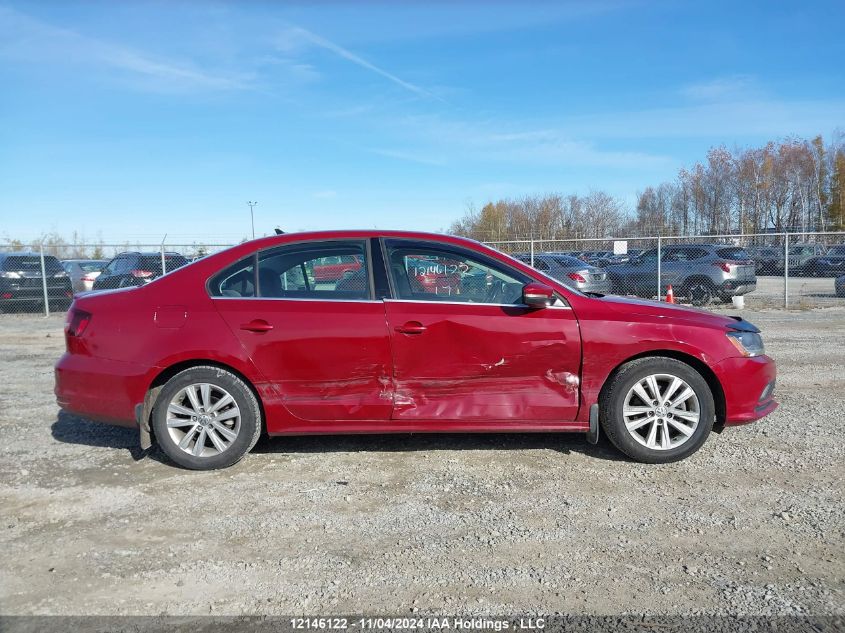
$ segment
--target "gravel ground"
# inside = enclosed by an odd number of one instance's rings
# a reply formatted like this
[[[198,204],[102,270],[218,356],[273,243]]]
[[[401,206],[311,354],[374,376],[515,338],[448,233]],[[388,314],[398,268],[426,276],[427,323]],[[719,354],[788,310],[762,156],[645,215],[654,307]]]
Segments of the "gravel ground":
[[[794,312],[745,310],[745,316],[763,328],[769,351],[779,362],[778,410],[763,422],[714,435],[696,456],[677,465],[651,466],[627,462],[604,441],[594,448],[578,435],[394,436],[280,438],[260,442],[255,453],[231,469],[209,473],[182,471],[156,456],[141,458],[135,433],[58,413],[52,394],[52,365],[62,350],[61,317],[0,316],[1,527],[0,614],[123,614],[530,613],[616,614],[620,613],[780,615],[845,613],[844,507],[845,308]]]

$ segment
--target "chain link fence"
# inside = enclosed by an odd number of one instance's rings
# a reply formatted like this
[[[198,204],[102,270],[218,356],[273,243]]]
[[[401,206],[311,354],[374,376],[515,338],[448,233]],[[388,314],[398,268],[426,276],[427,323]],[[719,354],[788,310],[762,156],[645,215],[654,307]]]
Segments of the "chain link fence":
[[[664,300],[671,287],[676,302],[701,306],[727,304],[757,308],[805,308],[845,305],[845,232],[803,232],[669,237],[537,239],[490,242],[486,244],[528,263],[548,275],[582,291]],[[66,310],[77,293],[142,285],[196,259],[232,246],[197,242],[178,244],[123,243],[117,244],[41,244],[24,251],[0,252],[0,312],[49,313]]]
[[[232,246],[232,244],[207,244],[194,242],[190,244],[150,244],[125,242],[118,244],[36,244],[26,250],[0,251],[0,313],[44,313],[67,311],[76,293],[144,285],[166,273],[197,259]]]
[[[490,246],[517,258],[565,284],[583,291],[665,300],[670,288],[676,302],[704,306],[730,303],[740,307],[765,308],[805,308],[845,305],[845,232],[801,232],[666,237],[660,236],[629,238],[542,240],[518,240],[502,242],[486,242]]]

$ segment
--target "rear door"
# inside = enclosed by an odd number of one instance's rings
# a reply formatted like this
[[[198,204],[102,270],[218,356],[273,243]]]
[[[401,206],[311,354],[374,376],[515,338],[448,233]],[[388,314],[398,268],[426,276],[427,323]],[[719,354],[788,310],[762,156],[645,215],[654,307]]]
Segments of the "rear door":
[[[392,298],[385,302],[393,352],[395,399],[393,419],[399,421],[511,422],[532,421],[567,422],[575,419],[578,411],[581,346],[577,321],[571,309],[562,303],[555,307],[534,310],[522,304],[522,286],[532,278],[491,258],[463,248],[421,240],[385,240],[385,257],[391,281]],[[416,283],[418,261],[457,278],[449,294],[440,293],[436,288]]]
[[[391,353],[383,302],[374,299],[366,240],[329,240],[294,243],[262,251],[223,270],[208,283],[217,308],[258,368],[280,396],[287,411],[296,418],[307,421],[388,421],[393,403]],[[344,255],[360,264],[354,273],[330,280],[314,271]]]

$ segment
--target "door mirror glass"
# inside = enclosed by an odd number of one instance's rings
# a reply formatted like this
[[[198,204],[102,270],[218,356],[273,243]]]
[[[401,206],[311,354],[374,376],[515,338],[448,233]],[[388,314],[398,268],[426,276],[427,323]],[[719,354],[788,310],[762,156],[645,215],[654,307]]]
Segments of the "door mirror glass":
[[[523,288],[523,303],[528,306],[535,308],[546,308],[554,302],[554,291],[551,287],[544,284],[536,283],[528,283]]]

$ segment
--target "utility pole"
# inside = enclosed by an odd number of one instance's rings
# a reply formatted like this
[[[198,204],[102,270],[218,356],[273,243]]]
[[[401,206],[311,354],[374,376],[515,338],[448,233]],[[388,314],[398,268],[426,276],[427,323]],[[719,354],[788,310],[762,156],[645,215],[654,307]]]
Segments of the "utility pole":
[[[250,209],[251,216],[252,234],[252,239],[255,239],[254,220],[254,215],[253,210],[254,206],[258,204],[258,202],[256,201],[248,201],[247,204],[249,205]]]

